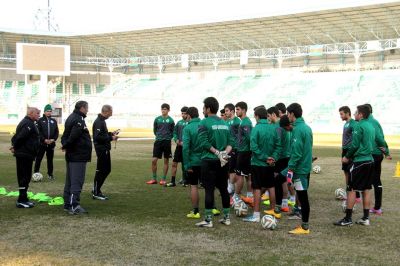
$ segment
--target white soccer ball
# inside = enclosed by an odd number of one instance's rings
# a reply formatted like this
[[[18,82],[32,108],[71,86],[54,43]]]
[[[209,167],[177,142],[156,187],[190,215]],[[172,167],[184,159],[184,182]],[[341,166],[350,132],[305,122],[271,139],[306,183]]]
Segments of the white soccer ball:
[[[277,226],[277,221],[275,217],[270,215],[264,215],[260,221],[263,228],[266,229],[274,230]]]
[[[343,200],[341,206],[343,212],[346,213],[347,205],[347,200]],[[356,205],[353,206],[353,211],[357,210],[356,209]]]
[[[246,216],[248,213],[248,207],[245,202],[241,201],[240,201],[236,203],[234,207],[235,215],[239,217]]]
[[[34,173],[32,176],[32,181],[34,182],[38,182],[42,181],[43,177],[43,175],[41,173],[37,172],[38,173]]]
[[[312,170],[313,170],[313,173],[318,174],[321,172],[321,167],[319,165],[315,165]]]
[[[338,200],[345,200],[347,198],[347,194],[345,189],[341,188],[337,188],[335,191],[335,198]]]

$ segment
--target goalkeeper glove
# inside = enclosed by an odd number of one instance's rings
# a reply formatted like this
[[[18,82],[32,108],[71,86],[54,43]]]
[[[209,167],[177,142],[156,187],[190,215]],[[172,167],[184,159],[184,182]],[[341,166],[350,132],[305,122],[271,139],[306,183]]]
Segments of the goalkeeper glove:
[[[228,160],[230,157],[227,153],[226,151],[220,151],[216,150],[215,153],[216,157],[217,156],[221,163],[221,167],[225,166],[228,162]]]

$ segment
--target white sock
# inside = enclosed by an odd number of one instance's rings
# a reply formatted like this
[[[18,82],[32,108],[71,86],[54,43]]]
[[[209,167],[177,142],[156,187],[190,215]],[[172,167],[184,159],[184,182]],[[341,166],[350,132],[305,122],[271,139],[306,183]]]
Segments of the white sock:
[[[234,192],[234,188],[235,190],[234,184],[233,184],[229,182],[228,183],[228,193],[230,194]]]
[[[283,199],[282,202],[282,207],[288,207],[288,199]]]
[[[247,192],[246,196],[249,197],[253,197],[253,192]]]
[[[255,218],[260,218],[260,212],[254,212],[253,214]]]

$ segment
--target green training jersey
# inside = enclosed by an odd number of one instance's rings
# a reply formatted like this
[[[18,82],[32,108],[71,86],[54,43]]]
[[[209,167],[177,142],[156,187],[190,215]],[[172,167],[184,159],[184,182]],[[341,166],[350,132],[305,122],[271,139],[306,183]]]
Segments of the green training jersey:
[[[198,130],[200,119],[198,118],[192,118],[188,123],[183,130],[183,165],[185,170],[191,169],[194,166],[201,166],[201,160],[202,150],[199,139],[198,134]]]
[[[357,122],[353,119],[351,119],[345,123],[343,127],[342,144],[342,149],[347,149],[350,147],[352,140],[352,134],[354,127],[355,126]]]
[[[235,116],[235,117],[226,121],[226,122],[229,126],[230,127],[230,131],[233,137],[235,142],[233,148],[236,150],[239,142],[239,128],[241,121],[238,117]]]
[[[355,162],[369,161],[373,160],[372,154],[373,148],[373,144],[375,141],[375,131],[371,123],[368,122],[367,119],[362,119],[356,124],[353,130],[353,135],[351,144],[349,148],[345,157],[351,159]]]
[[[291,137],[291,132],[286,130],[285,129],[281,127],[277,127],[276,130],[281,143],[282,148],[281,153],[279,159],[288,158],[290,157],[291,151],[291,141],[290,143]]]
[[[154,121],[153,126],[153,130],[155,137],[156,135],[156,140],[171,140],[173,136],[173,133],[175,124],[173,119],[169,116],[165,117],[161,116],[158,116]]]
[[[220,151],[224,151],[228,145],[232,147],[234,141],[232,136],[230,133],[229,126],[220,118],[215,115],[212,115],[200,121],[198,130],[199,134],[199,142],[202,149],[201,160],[216,160],[219,158],[209,150],[212,147]]]
[[[182,137],[184,128],[187,124],[188,123],[184,120],[182,119],[178,121],[174,128],[173,137],[173,138],[175,142],[180,141],[180,143],[183,139]]]
[[[298,117],[294,123],[294,127],[292,132],[291,145],[291,154],[288,165],[288,169],[292,170],[296,174],[300,175],[309,174],[311,170],[312,166],[312,154],[313,138],[313,134],[311,128],[307,125],[302,117]]]
[[[378,155],[382,154],[382,152],[379,148],[379,147],[383,147],[386,149],[384,154],[387,155],[389,155],[389,149],[387,144],[385,140],[383,130],[379,122],[374,118],[372,114],[371,113],[367,120],[371,125],[372,125],[375,130],[375,139],[373,143],[373,149],[372,154],[374,155]]]
[[[276,126],[268,123],[267,119],[261,119],[251,131],[250,144],[251,149],[252,153],[251,160],[251,165],[256,166],[269,166],[267,163],[267,158],[271,157],[277,161],[281,155],[282,149],[281,140],[278,134]]]
[[[251,120],[247,117],[246,117],[242,119],[240,125],[239,124],[238,139],[237,150],[240,152],[250,151],[250,136],[252,128],[252,124]]]

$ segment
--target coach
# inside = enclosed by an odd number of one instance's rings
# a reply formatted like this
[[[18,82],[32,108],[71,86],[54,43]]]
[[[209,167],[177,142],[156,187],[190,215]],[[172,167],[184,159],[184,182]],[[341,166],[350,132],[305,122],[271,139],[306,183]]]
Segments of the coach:
[[[44,113],[42,117],[38,121],[38,126],[40,138],[40,144],[38,153],[35,162],[34,171],[35,173],[39,172],[42,160],[45,153],[47,158],[47,172],[49,180],[54,180],[53,171],[53,162],[55,145],[59,135],[59,131],[57,121],[53,118],[51,118],[52,110],[52,106],[48,103],[44,108]]]
[[[71,214],[82,214],[87,213],[85,209],[80,206],[80,195],[85,179],[86,165],[91,159],[92,145],[90,135],[84,119],[86,117],[88,110],[88,103],[85,101],[78,101],[72,114],[66,119],[64,133],[61,139],[62,146],[62,150],[65,151],[66,167],[66,177],[64,191],[64,210],[69,212]]]
[[[93,199],[102,200],[106,200],[109,198],[102,193],[101,188],[105,180],[111,171],[111,158],[110,154],[111,146],[111,140],[118,140],[118,131],[112,132],[108,132],[107,126],[105,120],[112,116],[113,111],[112,106],[108,105],[104,105],[101,110],[101,112],[96,119],[93,124],[93,140],[97,157],[97,164],[92,195]]]
[[[39,142],[39,133],[36,122],[39,118],[40,114],[40,110],[34,107],[29,107],[27,110],[27,114],[17,126],[15,135],[11,138],[12,145],[10,149],[16,159],[17,173],[17,177],[19,188],[19,196],[15,207],[22,208],[30,208],[34,207],[34,203],[29,201],[27,196],[27,192],[31,178],[32,172],[32,166],[38,150]]]

